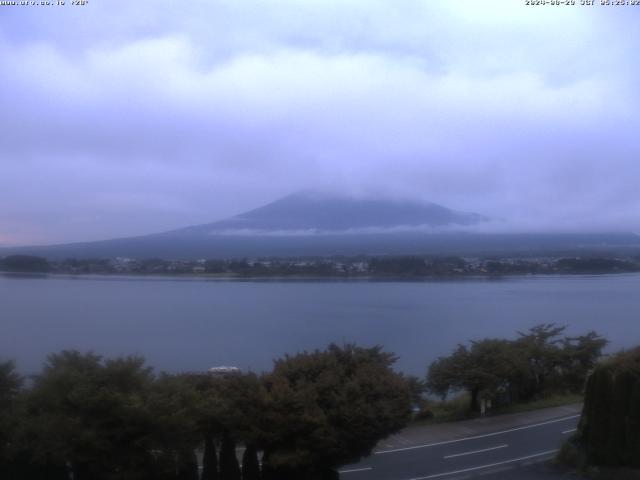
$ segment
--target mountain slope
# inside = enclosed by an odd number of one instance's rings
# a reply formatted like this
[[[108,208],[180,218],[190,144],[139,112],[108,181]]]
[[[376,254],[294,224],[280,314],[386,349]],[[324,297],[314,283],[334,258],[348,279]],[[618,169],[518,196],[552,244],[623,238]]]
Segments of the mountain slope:
[[[485,219],[478,214],[458,212],[436,204],[399,200],[361,199],[342,196],[333,196],[312,192],[302,192],[290,195],[250,211],[221,221],[177,230],[172,233],[192,234],[273,233],[295,232],[336,233],[357,232],[361,230],[371,231],[420,227],[435,227],[472,225]]]
[[[529,255],[538,254],[571,254],[594,251],[637,251],[640,247],[640,237],[630,233],[520,234],[487,234],[464,232],[464,228],[487,220],[478,214],[457,212],[434,204],[394,200],[365,199],[331,196],[308,192],[294,194],[264,206],[225,220],[146,236],[60,245],[11,248],[0,249],[0,256],[18,253],[43,256],[52,259],[101,257],[106,258],[116,257],[181,259],[286,256],[449,254],[468,255],[499,254]]]

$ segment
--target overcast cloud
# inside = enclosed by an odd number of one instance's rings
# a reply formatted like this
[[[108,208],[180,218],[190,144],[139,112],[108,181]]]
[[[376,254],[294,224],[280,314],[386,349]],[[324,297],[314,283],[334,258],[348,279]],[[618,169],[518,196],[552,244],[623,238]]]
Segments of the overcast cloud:
[[[301,189],[339,190],[352,194],[415,197],[500,219],[497,229],[640,230],[639,87],[640,7],[528,7],[520,0],[427,2],[285,0],[259,1],[91,0],[85,7],[0,6],[0,244],[46,243],[98,239],[155,232],[220,219]]]

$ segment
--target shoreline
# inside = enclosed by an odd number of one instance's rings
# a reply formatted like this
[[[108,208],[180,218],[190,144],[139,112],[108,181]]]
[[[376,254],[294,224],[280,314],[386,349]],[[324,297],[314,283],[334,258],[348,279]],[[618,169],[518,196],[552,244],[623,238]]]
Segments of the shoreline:
[[[443,282],[472,281],[492,281],[522,279],[568,278],[583,278],[613,276],[617,277],[640,275],[640,271],[636,272],[568,273],[514,273],[506,275],[445,275],[411,276],[359,275],[312,275],[248,276],[224,274],[195,274],[191,273],[179,274],[109,273],[69,273],[35,272],[14,272],[0,271],[0,277],[8,278],[39,279],[51,278],[53,279],[124,280],[179,281],[259,282],[354,282],[373,283],[377,282],[396,283]]]

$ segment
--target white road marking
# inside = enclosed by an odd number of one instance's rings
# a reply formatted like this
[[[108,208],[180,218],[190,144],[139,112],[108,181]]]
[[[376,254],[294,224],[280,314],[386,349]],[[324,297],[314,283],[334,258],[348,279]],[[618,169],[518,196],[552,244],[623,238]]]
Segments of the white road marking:
[[[466,441],[495,436],[503,434],[542,426],[565,421],[580,417],[580,414],[570,416],[531,425],[523,426],[501,431],[458,439],[408,447],[374,452],[374,455],[393,453],[436,446],[449,444]]]
[[[573,429],[566,430],[561,432],[563,434],[567,434],[577,431],[577,428],[573,428]]]
[[[436,478],[479,470],[522,461],[534,458],[552,454],[557,452],[557,450],[550,450],[548,451],[542,452],[535,454],[517,458],[494,463],[475,467],[472,467],[460,470],[447,472],[420,477],[414,477],[409,480],[425,480],[429,479]]]
[[[359,472],[372,470],[374,468],[372,467],[367,467],[365,468],[354,469],[344,470],[340,470],[338,473],[342,474],[349,473]]]
[[[444,456],[444,459],[448,459],[453,458],[479,453],[500,449],[509,447],[508,446],[508,444],[505,444],[494,447],[486,448],[484,449],[467,452],[455,454],[447,455],[449,456]]]

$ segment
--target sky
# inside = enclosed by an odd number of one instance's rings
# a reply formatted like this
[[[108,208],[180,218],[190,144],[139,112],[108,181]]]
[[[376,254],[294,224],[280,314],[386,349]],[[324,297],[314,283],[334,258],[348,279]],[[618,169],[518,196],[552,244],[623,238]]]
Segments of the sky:
[[[381,1],[377,0],[188,0],[90,0],[85,6],[74,6],[67,0],[64,6],[0,6],[0,245],[40,244],[102,239],[156,232],[221,219],[305,188],[368,197],[416,198],[491,217],[505,231],[623,230],[640,232],[640,125],[639,6],[526,6],[524,0]]]

